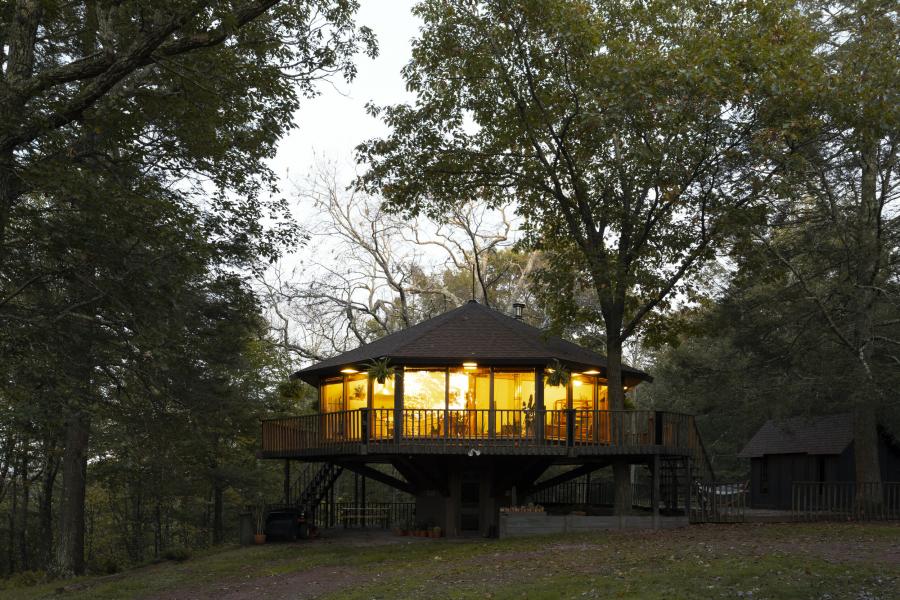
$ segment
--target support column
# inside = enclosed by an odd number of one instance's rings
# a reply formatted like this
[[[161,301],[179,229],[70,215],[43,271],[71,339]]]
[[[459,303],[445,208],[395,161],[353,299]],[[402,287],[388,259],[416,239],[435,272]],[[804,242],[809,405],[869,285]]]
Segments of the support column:
[[[284,504],[289,505],[291,504],[291,478],[290,459],[285,459],[283,470],[283,499]]]
[[[394,437],[395,443],[400,444],[403,434],[404,383],[404,376],[402,368],[397,368],[394,377]]]
[[[660,457],[658,453],[654,453],[650,466],[651,472],[651,490],[650,499],[652,514],[652,526],[654,530],[659,529],[660,525],[660,515],[659,511],[660,493]]]
[[[363,474],[361,477],[361,487],[360,492],[361,499],[360,510],[362,525],[363,529],[367,527],[366,499],[367,496],[366,491],[366,478]]]
[[[544,440],[544,430],[546,418],[544,395],[544,372],[543,368],[537,368],[535,375],[535,405],[534,430],[537,443],[542,446]]]
[[[691,458],[687,457],[685,460],[686,469],[685,467],[685,516],[690,517],[692,494],[693,479],[691,471]]]

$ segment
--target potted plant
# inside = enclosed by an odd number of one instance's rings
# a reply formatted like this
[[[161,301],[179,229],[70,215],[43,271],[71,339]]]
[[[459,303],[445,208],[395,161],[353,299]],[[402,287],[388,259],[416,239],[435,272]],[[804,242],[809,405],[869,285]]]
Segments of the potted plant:
[[[384,384],[387,379],[393,377],[396,371],[395,367],[390,365],[388,357],[384,357],[379,359],[374,359],[366,364],[368,377],[371,379],[375,379],[379,384]]]
[[[555,387],[568,385],[572,373],[557,360],[554,360],[546,369],[547,376],[545,380],[548,385]]]
[[[441,536],[442,531],[440,527],[438,526],[434,526],[431,530],[431,537],[434,538],[440,538]]]
[[[256,505],[253,509],[255,530],[254,539],[254,543],[258,545],[264,544],[266,540],[265,527],[265,507],[262,505]]]

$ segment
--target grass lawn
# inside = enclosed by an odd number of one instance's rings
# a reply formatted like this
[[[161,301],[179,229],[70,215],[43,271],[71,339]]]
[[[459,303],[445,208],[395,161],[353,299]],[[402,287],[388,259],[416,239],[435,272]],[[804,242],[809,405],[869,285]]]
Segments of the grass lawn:
[[[900,524],[743,524],[739,525],[706,525],[662,532],[620,532],[532,537],[509,540],[435,540],[353,532],[315,541],[218,550],[193,557],[182,563],[162,563],[111,576],[7,589],[0,588],[0,599],[193,598],[223,600],[242,598],[335,598],[339,599],[452,598],[592,598],[689,599],[728,598],[896,600],[900,597]]]

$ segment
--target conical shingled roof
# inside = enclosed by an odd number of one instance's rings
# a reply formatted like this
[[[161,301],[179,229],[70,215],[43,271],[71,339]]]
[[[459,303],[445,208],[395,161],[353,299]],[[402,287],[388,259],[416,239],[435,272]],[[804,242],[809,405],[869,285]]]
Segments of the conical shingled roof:
[[[576,369],[597,369],[605,374],[607,360],[601,355],[555,336],[471,300],[462,306],[403,330],[384,337],[298,371],[294,376],[314,385],[323,377],[335,375],[343,368],[352,365],[360,366],[367,361],[387,357],[391,363],[398,365],[458,366],[464,361],[474,361],[483,366],[543,366],[555,359]],[[623,377],[628,385],[653,380],[647,373],[627,366],[623,368]]]

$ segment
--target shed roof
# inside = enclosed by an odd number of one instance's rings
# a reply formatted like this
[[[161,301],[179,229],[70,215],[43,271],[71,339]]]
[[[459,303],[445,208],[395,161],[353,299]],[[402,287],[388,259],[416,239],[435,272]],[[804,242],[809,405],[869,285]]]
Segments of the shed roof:
[[[315,385],[321,377],[336,374],[343,367],[386,357],[394,364],[415,365],[439,365],[476,361],[485,365],[508,365],[537,366],[544,365],[555,359],[576,368],[595,368],[605,373],[607,362],[604,356],[541,330],[474,301],[470,301],[464,305],[410,327],[297,371],[294,376]],[[623,377],[630,381],[653,381],[650,375],[638,369],[623,366]]]
[[[816,417],[808,416],[798,417],[777,421],[769,420],[759,429],[738,455],[745,458],[759,457],[769,454],[795,454],[830,455],[841,454],[853,440],[853,418],[851,413],[844,413]]]

